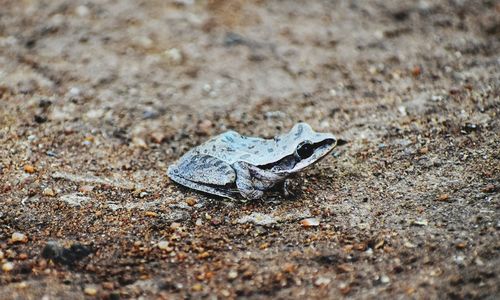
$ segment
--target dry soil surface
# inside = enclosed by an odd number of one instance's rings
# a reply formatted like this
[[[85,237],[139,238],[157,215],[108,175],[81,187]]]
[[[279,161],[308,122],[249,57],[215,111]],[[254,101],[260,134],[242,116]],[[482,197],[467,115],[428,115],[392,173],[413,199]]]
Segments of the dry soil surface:
[[[492,299],[499,298],[500,242],[500,4],[495,1],[224,1],[213,0],[141,1],[14,1],[2,0],[0,4],[0,282],[0,299],[160,298],[333,299],[339,298]],[[268,138],[287,131],[298,121],[308,122],[315,130],[333,133],[350,142],[295,179],[294,198],[270,197],[266,200],[241,203],[204,195],[174,184],[166,177],[166,168],[189,148],[231,128],[243,134]]]

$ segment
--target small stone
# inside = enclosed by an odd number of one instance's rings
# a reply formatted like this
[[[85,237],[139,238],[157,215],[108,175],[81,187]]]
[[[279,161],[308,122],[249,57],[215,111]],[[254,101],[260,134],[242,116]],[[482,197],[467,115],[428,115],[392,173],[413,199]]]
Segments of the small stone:
[[[43,193],[44,196],[48,196],[51,197],[55,196],[55,194],[54,190],[48,187],[44,189],[42,193]]]
[[[232,294],[228,291],[229,290],[224,289],[220,291],[221,295],[227,298],[228,297]]]
[[[81,94],[81,90],[77,87],[71,87],[69,91],[70,96],[76,97],[80,95]]]
[[[424,148],[420,148],[419,151],[420,154],[427,154],[429,151],[428,147],[422,147]]]
[[[189,206],[194,206],[197,202],[198,201],[194,198],[189,198],[185,200],[186,204]]]
[[[150,217],[156,217],[159,215],[155,212],[150,211],[146,211],[145,214],[145,216]]]
[[[87,193],[91,192],[94,188],[94,186],[86,185],[84,185],[79,187],[78,191],[82,193]]]
[[[349,284],[345,283],[341,283],[340,285],[339,283],[339,288],[340,292],[344,295],[347,295],[351,290],[351,288]]]
[[[5,272],[9,272],[13,270],[14,268],[14,264],[10,262],[7,262],[2,265],[2,270]]]
[[[266,243],[262,243],[259,247],[259,249],[263,250],[268,248],[269,247],[269,243],[265,242]]]
[[[108,290],[113,290],[114,288],[114,283],[112,282],[103,282],[102,285],[103,289]]]
[[[418,246],[408,241],[405,241],[404,244],[405,247],[410,248],[415,248]]]
[[[139,148],[145,149],[149,148],[148,147],[146,143],[143,139],[138,137],[134,137],[133,139],[132,137],[132,145]]]
[[[192,291],[197,292],[198,292],[203,290],[203,286],[201,284],[197,283],[198,284],[195,284],[191,287]]]
[[[166,135],[160,132],[154,132],[150,134],[152,141],[157,144],[161,144],[164,140]]]
[[[30,165],[26,164],[28,165],[24,165],[24,171],[27,173],[31,174],[35,173],[36,169],[35,170],[34,166]]]
[[[78,16],[83,17],[87,16],[88,15],[90,11],[87,6],[83,5],[79,5],[81,6],[76,7],[75,11]]]
[[[169,242],[167,241],[160,241],[159,243],[158,241],[157,247],[162,250],[166,250],[170,248],[169,246]]]
[[[428,221],[423,219],[418,219],[411,222],[412,225],[421,226],[426,226],[428,225]]]
[[[1,261],[4,257],[4,253],[1,249],[0,251],[0,259]]]
[[[182,63],[184,59],[184,56],[180,49],[175,48],[171,48],[171,49],[165,51],[164,54],[165,57],[169,63],[177,65]]]
[[[97,294],[97,290],[96,287],[92,286],[85,286],[84,291],[85,294],[91,296],[95,296]]]
[[[211,121],[206,119],[202,121],[197,125],[197,132],[203,134],[207,134],[209,133],[212,126],[213,125]]]
[[[173,222],[170,226],[171,229],[175,230],[181,227],[182,226],[181,224],[177,222]]]
[[[411,72],[413,77],[419,77],[417,76],[421,75],[422,71],[422,68],[419,66],[415,66],[413,67]]]
[[[440,195],[439,195],[437,199],[438,201],[442,201],[445,202],[449,200],[449,195],[447,194],[442,194]]]
[[[354,269],[350,264],[345,263],[337,265],[337,272],[340,273],[348,273],[353,271]]]
[[[326,285],[330,284],[331,280],[330,278],[324,277],[318,277],[314,282],[315,285],[318,286],[328,286]]]
[[[390,282],[390,278],[387,276],[386,275],[382,275],[380,278],[380,282],[386,284]]]
[[[14,232],[11,237],[11,241],[14,243],[18,242],[22,243],[26,243],[28,241],[28,237],[24,234],[19,232]]]
[[[240,224],[251,223],[258,225],[266,226],[277,223],[277,221],[273,216],[265,214],[254,212],[252,214],[239,218],[236,222]]]
[[[228,279],[233,280],[237,278],[238,276],[238,275],[237,271],[233,270],[229,271],[229,272],[227,276]]]
[[[357,243],[355,244],[354,244],[353,248],[356,250],[361,251],[365,251],[367,249],[368,245],[365,243]]]
[[[458,249],[462,249],[466,248],[467,244],[466,242],[459,242],[456,244],[456,248]]]
[[[383,247],[383,246],[385,242],[384,240],[380,240],[380,241],[376,243],[374,247],[375,249],[379,249],[379,248]]]
[[[306,228],[310,227],[314,227],[319,226],[320,222],[317,218],[308,218],[301,221],[300,222],[301,225]]]

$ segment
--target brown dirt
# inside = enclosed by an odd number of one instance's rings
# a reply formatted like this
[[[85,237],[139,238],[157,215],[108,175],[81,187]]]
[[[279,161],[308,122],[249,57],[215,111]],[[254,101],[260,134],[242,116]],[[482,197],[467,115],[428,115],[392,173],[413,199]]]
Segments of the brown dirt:
[[[500,4],[492,1],[113,1],[0,1],[0,265],[0,299],[81,298],[212,298],[342,298],[493,299],[499,297],[500,203]],[[222,131],[233,129],[247,135],[267,137],[286,131],[297,121],[306,121],[318,131],[329,131],[351,142],[302,175],[295,199],[236,203],[199,194],[171,183],[165,175],[166,167],[191,147]],[[67,249],[57,257],[47,254],[49,240]],[[266,226],[241,221],[253,213],[263,214],[257,220],[270,220]],[[319,227],[303,228],[300,221],[308,217],[320,219]],[[12,241],[15,231],[26,235],[28,240]]]

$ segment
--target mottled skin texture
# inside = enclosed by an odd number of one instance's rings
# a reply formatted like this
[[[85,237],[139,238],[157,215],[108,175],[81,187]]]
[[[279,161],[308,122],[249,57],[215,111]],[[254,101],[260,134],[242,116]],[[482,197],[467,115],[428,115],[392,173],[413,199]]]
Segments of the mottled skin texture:
[[[236,132],[230,131],[223,133],[192,149],[180,158],[178,162],[169,167],[167,173],[172,180],[187,187],[223,197],[236,198],[240,195],[247,199],[259,199],[263,197],[264,193],[278,184],[283,184],[287,177],[302,170],[318,161],[334,149],[337,141],[334,135],[327,133],[315,133],[307,123],[298,123],[286,134],[278,136],[273,139],[266,139],[242,136]]]

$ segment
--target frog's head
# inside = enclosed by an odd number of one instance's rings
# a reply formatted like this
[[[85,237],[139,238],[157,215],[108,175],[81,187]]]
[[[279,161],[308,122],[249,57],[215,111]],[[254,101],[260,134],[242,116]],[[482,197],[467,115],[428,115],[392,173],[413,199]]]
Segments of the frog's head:
[[[314,132],[308,124],[304,123],[297,123],[288,134],[279,137],[280,141],[278,143],[286,146],[286,153],[284,153],[283,158],[273,164],[271,170],[276,173],[287,174],[295,173],[317,162],[333,150],[337,144],[337,139],[333,134],[327,133],[322,133]]]

